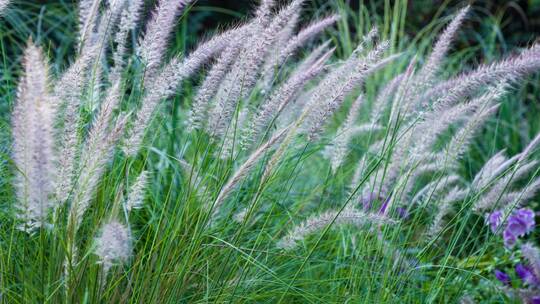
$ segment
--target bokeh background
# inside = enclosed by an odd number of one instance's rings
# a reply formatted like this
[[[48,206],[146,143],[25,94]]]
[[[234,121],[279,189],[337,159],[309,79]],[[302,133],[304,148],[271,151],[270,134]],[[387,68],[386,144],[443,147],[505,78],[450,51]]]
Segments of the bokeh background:
[[[479,35],[488,31],[492,31],[494,26],[500,27],[500,40],[505,44],[501,47],[522,46],[529,44],[540,36],[540,0],[500,1],[481,0],[473,1],[426,0],[308,0],[306,4],[305,15],[319,14],[323,15],[336,5],[343,9],[350,8],[351,12],[368,12],[370,18],[379,18],[391,13],[395,9],[404,10],[400,16],[404,21],[404,33],[412,37],[419,33],[434,20],[453,12],[458,8],[470,3],[474,6],[474,14],[464,26],[464,30],[473,31]],[[39,30],[50,32],[61,26],[61,32],[72,34],[76,29],[75,19],[69,16],[75,12],[76,0],[14,0],[14,6],[19,13],[12,12],[7,16],[8,24],[14,27],[16,32],[37,32],[28,25],[33,18],[39,21]],[[188,19],[189,33],[194,40],[209,33],[220,26],[228,24],[234,24],[252,12],[258,0],[195,0]],[[153,0],[147,0],[146,10],[151,10]],[[69,37],[58,34],[57,39],[74,39]],[[352,32],[356,31],[354,23],[348,22]],[[279,3],[286,3],[286,0],[275,0]],[[474,41],[474,36],[469,38]],[[467,42],[462,39],[461,43]]]

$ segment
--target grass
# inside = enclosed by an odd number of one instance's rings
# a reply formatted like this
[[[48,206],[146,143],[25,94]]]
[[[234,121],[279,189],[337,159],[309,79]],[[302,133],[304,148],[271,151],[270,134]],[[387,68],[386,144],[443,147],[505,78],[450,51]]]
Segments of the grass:
[[[373,140],[368,134],[353,141],[350,155],[335,176],[320,152],[331,139],[329,134],[320,142],[288,150],[269,180],[262,179],[266,167],[258,164],[231,194],[214,225],[206,225],[210,215],[203,206],[216,196],[246,155],[232,156],[222,161],[209,157],[222,147],[210,143],[209,136],[203,132],[187,133],[184,123],[199,80],[184,82],[181,92],[163,104],[148,130],[142,151],[137,157],[127,158],[117,151],[99,187],[79,232],[78,247],[83,249],[66,292],[63,264],[68,243],[65,226],[38,230],[33,236],[19,231],[12,207],[17,200],[12,183],[15,170],[11,155],[10,115],[21,70],[20,56],[30,35],[44,48],[55,75],[66,67],[74,52],[76,21],[72,2],[58,1],[42,6],[21,1],[14,3],[0,23],[1,74],[0,97],[0,302],[10,303],[301,303],[453,303],[468,295],[486,303],[509,301],[492,273],[495,268],[509,268],[520,259],[504,248],[499,237],[490,232],[483,217],[469,211],[477,198],[469,197],[459,204],[438,237],[427,241],[418,235],[429,223],[430,208],[415,208],[407,221],[365,229],[330,225],[308,237],[295,250],[285,251],[276,247],[276,242],[309,215],[331,208],[340,209],[354,203],[347,188],[359,158],[367,152]],[[390,40],[390,53],[404,52],[409,60],[414,53],[422,60],[430,50],[436,35],[447,21],[448,4],[442,5],[435,18],[413,37],[406,33],[407,1],[384,1],[382,15],[373,14],[369,5],[355,12],[340,0],[335,2],[309,4],[306,14],[318,16],[334,10],[344,17],[335,28],[324,34],[337,46],[336,57],[345,59],[372,25],[378,25],[382,37]],[[470,180],[493,154],[502,149],[512,156],[521,151],[540,129],[538,118],[539,74],[521,84],[505,98],[498,112],[477,135],[458,172]],[[129,222],[133,238],[133,256],[127,264],[114,266],[106,277],[93,252],[94,240],[113,205],[122,200],[142,169],[150,171],[150,182],[145,194],[144,207],[130,214]],[[481,62],[491,62],[513,48],[506,45],[499,29],[501,16],[485,17],[473,12],[471,23],[482,19],[482,26],[474,31],[466,26],[446,64],[443,74],[452,75]],[[194,6],[179,22],[168,53],[175,54],[191,49],[200,38],[200,18],[222,14],[239,18],[238,13],[207,6]],[[405,59],[389,66],[365,82],[365,95],[372,101],[381,84],[405,70],[409,62]],[[379,169],[389,165],[387,154],[369,163],[358,189]],[[140,99],[139,80],[135,77],[126,83],[131,93],[123,107],[128,108]],[[347,115],[343,109],[332,118],[330,130],[335,130]],[[88,126],[97,105],[87,104],[82,111]],[[400,135],[388,131],[382,134],[391,147]],[[239,224],[231,218],[246,206],[248,215]],[[182,167],[182,159],[194,165],[189,171]],[[206,188],[191,186],[200,179]],[[141,68],[134,61],[131,71],[136,72]],[[267,162],[273,154],[263,156]],[[536,200],[530,206],[537,210]],[[429,176],[433,181],[441,176]]]

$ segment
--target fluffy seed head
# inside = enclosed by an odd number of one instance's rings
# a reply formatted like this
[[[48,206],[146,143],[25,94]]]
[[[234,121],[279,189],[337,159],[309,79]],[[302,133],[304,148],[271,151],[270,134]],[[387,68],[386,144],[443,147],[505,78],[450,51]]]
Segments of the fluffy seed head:
[[[25,51],[23,60],[25,73],[19,84],[18,89],[17,101],[12,116],[13,144],[13,159],[18,169],[15,179],[15,185],[18,201],[16,206],[19,212],[19,218],[23,221],[22,228],[29,229],[42,226],[49,210],[52,205],[52,181],[55,176],[53,146],[53,125],[54,111],[49,93],[48,82],[48,67],[43,57],[41,49],[34,45],[30,40]]]
[[[1,16],[5,9],[6,9],[10,2],[10,0],[0,0],[0,16]]]
[[[371,213],[367,213],[353,208],[346,208],[340,212],[335,210],[327,211],[317,215],[312,216],[294,228],[283,238],[277,243],[278,248],[282,248],[286,250],[294,249],[298,244],[311,234],[322,229],[328,225],[341,225],[350,224],[361,228],[368,224],[396,223],[393,220],[381,215]]]
[[[130,189],[125,205],[126,210],[129,212],[133,209],[138,209],[142,207],[144,198],[144,192],[147,185],[148,179],[148,172],[143,170],[137,178],[135,182]]]
[[[99,263],[103,265],[104,269],[108,270],[114,263],[125,263],[130,257],[132,252],[131,245],[131,236],[127,227],[116,220],[114,220],[102,226],[100,235],[95,239],[96,246],[95,253],[99,259]]]
[[[190,0],[160,0],[155,12],[147,27],[146,32],[143,39],[140,43],[140,53],[147,67],[149,74],[152,75],[158,67],[167,48],[167,43],[170,35],[176,23],[176,19],[184,7],[189,4]]]

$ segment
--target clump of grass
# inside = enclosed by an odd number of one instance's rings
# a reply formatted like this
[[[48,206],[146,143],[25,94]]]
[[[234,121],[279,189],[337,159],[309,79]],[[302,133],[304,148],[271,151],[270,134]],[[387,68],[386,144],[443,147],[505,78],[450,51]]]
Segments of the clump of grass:
[[[143,1],[80,1],[79,6],[79,30],[74,62],[51,82],[47,60],[38,46],[30,40],[24,55],[24,71],[11,120],[12,132],[13,185],[16,199],[7,219],[22,232],[4,225],[9,262],[5,271],[15,274],[2,280],[2,290],[13,301],[119,302],[232,301],[317,301],[317,296],[304,287],[329,273],[328,265],[309,261],[316,256],[321,260],[345,256],[352,250],[358,266],[347,266],[350,281],[325,285],[324,290],[337,288],[335,299],[367,299],[378,293],[380,300],[412,299],[424,279],[420,269],[475,250],[454,244],[463,236],[470,218],[484,219],[485,214],[501,208],[500,226],[516,207],[525,207],[540,187],[534,157],[539,135],[521,153],[509,158],[501,151],[492,156],[470,182],[460,171],[467,150],[486,122],[499,111],[501,99],[526,77],[540,69],[540,46],[536,44],[498,62],[486,64],[448,79],[440,74],[455,35],[471,9],[462,8],[440,35],[424,64],[418,55],[391,52],[391,41],[380,38],[376,27],[367,33],[349,56],[341,61],[333,59],[334,50],[328,41],[310,48],[305,45],[342,18],[332,14],[297,30],[304,0],[293,0],[279,8],[272,0],[262,0],[253,17],[208,39],[186,54],[167,57],[167,49],[178,18],[190,8],[190,1],[159,0],[146,24],[142,20]],[[182,136],[168,138],[176,155],[168,155],[150,142],[162,104],[169,106],[176,94],[184,97]],[[444,270],[425,273],[436,286],[415,301],[444,299],[445,275]],[[395,73],[387,83],[376,86],[376,93],[367,91],[368,81],[382,71]],[[184,82],[196,75],[203,77],[194,95],[185,89]],[[354,154],[350,147],[357,138],[363,141],[365,150]],[[36,254],[41,262],[24,265],[26,253]],[[450,250],[437,251],[439,242],[453,243]],[[532,262],[535,251],[526,246],[524,252]],[[258,293],[271,287],[277,291],[268,295]],[[326,178],[318,172],[322,166],[329,169]],[[404,71],[392,67],[399,62],[407,66]],[[345,120],[337,119],[342,110],[348,110]],[[303,46],[307,51],[305,56],[295,55]],[[339,228],[339,237],[331,237],[334,227]],[[530,178],[525,187],[515,183]],[[412,287],[399,286],[410,279]],[[32,249],[17,244],[36,244]]]

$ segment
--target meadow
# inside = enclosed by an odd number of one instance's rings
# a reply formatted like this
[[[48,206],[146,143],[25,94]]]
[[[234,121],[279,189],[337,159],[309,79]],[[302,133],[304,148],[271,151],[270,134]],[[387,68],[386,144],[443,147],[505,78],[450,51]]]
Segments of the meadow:
[[[504,36],[504,12],[490,16],[474,4],[446,5],[412,35],[408,27],[407,1],[367,1],[354,10],[347,1],[273,0],[254,1],[246,13],[186,0],[93,0],[34,2],[0,0],[0,303],[540,303],[540,249],[536,219],[540,189],[540,45],[532,39],[509,44],[518,38]],[[207,28],[208,17],[224,15],[228,21]]]

